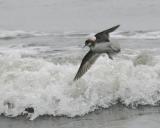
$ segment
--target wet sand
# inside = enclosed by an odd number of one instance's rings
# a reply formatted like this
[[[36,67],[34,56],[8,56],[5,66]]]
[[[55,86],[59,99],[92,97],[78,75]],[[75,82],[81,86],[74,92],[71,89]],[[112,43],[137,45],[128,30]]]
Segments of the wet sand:
[[[63,117],[59,117],[43,116],[36,119],[32,121],[30,121],[24,117],[10,118],[9,118],[2,116],[0,118],[0,128],[159,128],[160,124],[160,108],[158,107],[151,107],[147,106],[136,109],[127,108],[121,105],[117,105],[108,109],[104,109],[96,111],[82,117],[71,118]]]

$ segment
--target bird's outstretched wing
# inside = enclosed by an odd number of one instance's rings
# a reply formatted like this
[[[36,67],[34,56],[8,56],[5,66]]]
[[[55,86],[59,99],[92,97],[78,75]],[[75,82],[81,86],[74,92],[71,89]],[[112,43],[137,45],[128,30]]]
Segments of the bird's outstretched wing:
[[[95,36],[96,38],[96,42],[98,43],[105,42],[109,42],[110,41],[109,38],[109,33],[114,31],[121,25],[116,25],[118,26],[115,26],[111,28],[108,29],[96,34]]]
[[[94,53],[91,51],[89,51],[85,56],[82,61],[77,73],[74,79],[74,81],[77,80],[85,74],[86,71],[87,73],[87,70],[93,65],[91,64],[95,64],[94,63],[99,56],[101,54]]]

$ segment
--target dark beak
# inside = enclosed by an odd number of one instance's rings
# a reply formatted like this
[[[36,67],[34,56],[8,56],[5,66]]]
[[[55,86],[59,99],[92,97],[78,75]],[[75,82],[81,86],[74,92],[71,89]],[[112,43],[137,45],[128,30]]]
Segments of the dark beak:
[[[85,48],[87,45],[86,44],[82,47]]]

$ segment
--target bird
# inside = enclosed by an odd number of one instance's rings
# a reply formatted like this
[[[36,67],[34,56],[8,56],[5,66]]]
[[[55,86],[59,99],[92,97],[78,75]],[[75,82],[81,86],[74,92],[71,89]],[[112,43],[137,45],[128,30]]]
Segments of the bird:
[[[90,49],[88,53],[83,57],[85,58],[83,58],[77,73],[74,78],[73,81],[75,81],[81,78],[95,62],[99,56],[103,53],[106,53],[108,55],[109,59],[112,59],[113,61],[113,55],[119,53],[121,51],[120,48],[119,44],[117,43],[113,43],[113,42],[111,43],[109,38],[109,34],[117,29],[120,25],[116,25],[116,26],[110,28],[106,30],[100,32],[94,35],[93,35],[90,37],[85,41],[85,45],[84,47],[88,46]]]

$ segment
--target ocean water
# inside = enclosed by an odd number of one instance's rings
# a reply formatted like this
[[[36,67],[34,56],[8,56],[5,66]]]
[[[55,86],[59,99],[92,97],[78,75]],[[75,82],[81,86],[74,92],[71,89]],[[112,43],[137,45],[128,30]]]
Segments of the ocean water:
[[[108,108],[120,103],[132,108],[136,108],[140,105],[145,105],[158,106],[160,99],[160,58],[159,54],[160,48],[159,40],[160,36],[159,31],[141,32],[126,32],[118,31],[111,34],[111,41],[120,43],[122,51],[121,53],[114,57],[114,60],[110,60],[105,54],[100,57],[93,66],[80,80],[73,82],[73,79],[78,69],[82,59],[89,49],[82,48],[86,37],[89,33],[80,33],[76,32],[64,33],[28,32],[22,31],[1,31],[0,38],[1,45],[0,50],[0,95],[1,99],[0,104],[0,113],[10,117],[27,114],[29,119],[33,120],[39,116],[46,115],[60,116],[64,115],[68,117],[82,116],[88,113],[101,108]],[[27,108],[33,109],[32,112],[27,112]]]
[[[115,106],[121,104],[126,107],[133,108],[126,111],[139,110],[139,106],[149,106],[152,108],[159,106],[160,100],[160,20],[159,16],[160,8],[159,9],[160,2],[157,0],[136,1],[122,0],[114,0],[110,1],[104,0],[100,1],[94,0],[78,1],[70,0],[66,1],[62,0],[48,0],[44,1],[40,0],[22,0],[24,1],[16,0],[0,0],[0,14],[1,18],[0,27],[0,113],[5,116],[10,117],[16,117],[20,115],[26,115],[31,121],[41,116],[48,115],[56,117],[61,116],[72,117],[83,116],[102,108],[111,109]],[[91,33],[99,32],[117,24],[121,24],[121,27],[111,34],[111,42],[118,42],[121,46],[121,52],[111,61],[106,54],[101,55],[91,69],[79,80],[73,83],[73,79],[78,69],[82,59],[89,49],[83,48],[86,37]],[[113,112],[117,112],[116,108]],[[92,117],[96,116],[91,114]],[[146,121],[145,117],[143,120]]]

